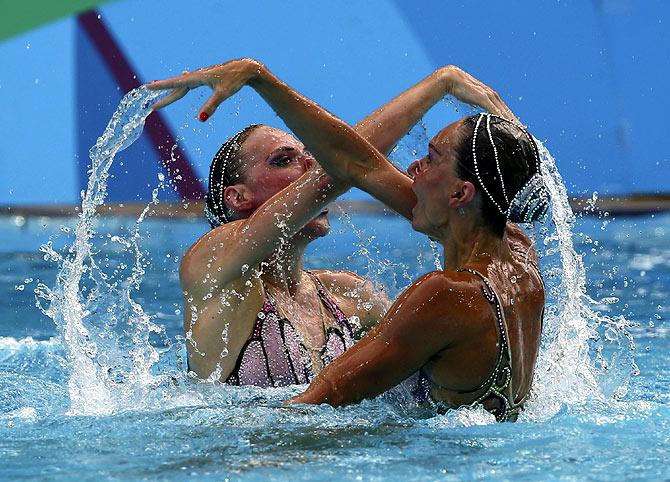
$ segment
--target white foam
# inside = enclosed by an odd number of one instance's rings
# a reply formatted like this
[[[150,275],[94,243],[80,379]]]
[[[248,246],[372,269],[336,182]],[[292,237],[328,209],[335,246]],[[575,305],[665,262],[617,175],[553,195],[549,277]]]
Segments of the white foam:
[[[4,414],[0,414],[0,422],[4,422],[7,426],[11,427],[15,425],[17,421],[32,423],[35,423],[38,419],[38,415],[37,410],[33,407],[22,407]]]
[[[62,346],[59,339],[56,337],[52,337],[47,340],[36,340],[32,337],[29,337],[18,339],[11,337],[4,337],[0,336],[0,351],[12,351],[14,352],[27,349],[53,348]]]

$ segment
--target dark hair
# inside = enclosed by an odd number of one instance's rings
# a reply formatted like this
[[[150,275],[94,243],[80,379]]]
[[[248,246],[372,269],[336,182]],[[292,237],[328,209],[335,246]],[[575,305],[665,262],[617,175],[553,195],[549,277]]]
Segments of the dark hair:
[[[489,114],[479,114],[462,119],[461,127],[461,142],[456,148],[457,162],[456,173],[460,179],[471,182],[483,191],[481,213],[486,226],[498,235],[502,236],[508,219],[514,222],[531,222],[543,218],[548,208],[548,195],[539,171],[539,156],[537,147],[531,135],[522,127],[508,120]]]
[[[223,195],[225,188],[240,182],[244,180],[242,168],[243,164],[240,154],[241,146],[249,136],[261,124],[252,124],[237,133],[224,142],[214,157],[210,166],[208,190],[206,197],[205,213],[212,228],[216,227],[229,221],[231,214],[225,203]]]

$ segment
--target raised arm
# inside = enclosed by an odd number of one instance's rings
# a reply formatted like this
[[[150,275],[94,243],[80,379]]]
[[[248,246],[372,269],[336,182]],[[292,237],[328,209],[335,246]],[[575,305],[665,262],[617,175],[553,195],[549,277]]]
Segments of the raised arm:
[[[490,112],[514,121],[519,122],[511,111],[495,91],[459,68],[452,65],[437,70],[369,115],[355,126],[355,130],[383,154],[387,156],[400,139],[440,100],[450,94],[463,102],[476,105]],[[360,178],[347,179],[347,166],[323,164],[327,171],[337,177],[365,190],[401,214],[408,218],[406,207],[412,208],[417,200],[411,188],[412,180],[407,174],[389,162],[379,164],[376,169],[371,165]]]
[[[517,122],[516,118],[494,90],[455,66],[447,66],[436,71],[374,112],[357,124],[353,130],[368,142],[368,146],[361,144],[359,139],[354,138],[346,123],[328,113],[324,116],[320,107],[297,93],[270,73],[267,69],[261,68],[257,79],[250,83],[265,99],[288,125],[317,155],[319,161],[329,174],[345,183],[361,188],[411,221],[411,212],[416,202],[411,179],[396,167],[385,157],[395,145],[421,118],[433,105],[446,95],[451,95],[464,102],[476,105],[491,112]],[[310,139],[316,135],[330,138],[330,152],[319,152],[319,147],[310,144]]]
[[[174,89],[172,93],[155,105],[157,109],[182,97],[192,88],[208,85],[215,91],[203,106],[199,116],[202,121],[208,119],[221,103],[245,85],[253,87],[317,157],[328,173],[347,184],[352,184],[366,191],[410,220],[415,200],[411,187],[411,180],[388,161],[384,156],[407,131],[443,96],[452,94],[461,100],[478,105],[494,113],[516,120],[494,91],[456,67],[450,66],[438,70],[373,113],[353,128],[293,89],[274,76],[265,66],[251,59],[240,59],[148,85],[153,89]]]
[[[323,210],[325,205],[346,190],[349,186],[336,182],[318,166],[309,169],[307,173],[291,185],[274,196],[245,220],[228,224],[213,230],[205,236],[189,251],[182,264],[182,278],[188,280],[191,276],[202,277],[206,273],[212,272],[219,286],[238,279],[245,265],[250,276],[253,267],[270,254],[282,241],[289,238]],[[151,83],[148,87],[152,89],[173,89],[171,93],[156,103],[154,109],[163,107],[181,98],[191,89],[203,86],[210,86],[214,93],[204,105],[199,116],[201,120],[206,120],[223,100],[237,92],[243,85],[277,84],[277,89],[268,88],[276,110],[287,110],[286,106],[300,96],[287,86],[276,81],[264,81],[262,73],[267,70],[260,64],[250,59],[239,59],[217,66],[198,70],[175,78]],[[294,130],[318,157],[327,158],[333,155],[330,136],[312,134],[319,129],[313,126],[306,134],[299,129]],[[319,124],[318,119],[337,119],[313,103],[301,97],[305,101],[295,105],[295,117],[302,122]],[[378,154],[368,143],[353,134],[359,142],[355,147],[363,146],[364,150]],[[347,125],[336,120],[350,130]],[[201,253],[211,253],[205,257]]]
[[[356,131],[384,155],[388,155],[397,143],[436,103],[447,95],[451,95],[463,102],[479,106],[487,111],[518,122],[508,107],[502,101],[496,92],[456,66],[450,65],[437,70],[418,83],[397,96],[373,112],[355,126]]]

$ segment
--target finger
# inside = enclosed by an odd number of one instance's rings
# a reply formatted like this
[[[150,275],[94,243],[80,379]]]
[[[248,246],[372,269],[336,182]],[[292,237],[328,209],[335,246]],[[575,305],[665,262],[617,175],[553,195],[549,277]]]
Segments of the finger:
[[[202,122],[206,121],[216,110],[221,103],[226,98],[217,94],[214,94],[205,102],[200,110],[198,117]]]
[[[488,96],[490,101],[497,110],[502,114],[506,113],[509,110],[506,105],[495,91],[489,91]]]
[[[504,112],[500,105],[496,103],[493,97],[487,93],[485,99],[486,97],[486,102],[481,106],[491,113],[496,115],[503,116]]]
[[[151,90],[162,90],[182,88],[186,86],[185,78],[181,77],[174,77],[169,79],[161,80],[156,80],[151,82],[147,84],[147,88]]]
[[[193,73],[183,73],[182,75],[163,80],[158,80],[147,84],[147,87],[152,90],[161,90],[183,88],[185,87],[192,88],[198,87],[205,84],[200,77],[200,76]]]
[[[180,89],[175,89],[168,95],[154,103],[151,107],[152,110],[157,110],[162,108],[184,97],[189,90],[188,88],[178,88]]]

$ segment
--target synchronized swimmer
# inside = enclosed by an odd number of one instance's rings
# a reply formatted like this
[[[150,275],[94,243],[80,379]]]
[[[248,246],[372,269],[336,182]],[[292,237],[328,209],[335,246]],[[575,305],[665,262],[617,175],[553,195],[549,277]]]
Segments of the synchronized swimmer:
[[[240,59],[149,84],[149,89],[174,89],[153,107],[159,109],[183,97],[191,89],[206,85],[214,91],[198,114],[205,122],[222,102],[246,85],[255,89],[298,137],[267,126],[251,125],[224,143],[211,164],[206,212],[212,228],[189,249],[181,264],[180,277],[184,298],[189,368],[203,379],[214,375],[225,383],[270,386],[310,383],[309,389],[289,402],[346,404],[377,395],[419,371],[419,394],[447,408],[480,403],[500,420],[515,420],[530,390],[540,340],[545,294],[532,243],[515,223],[536,221],[545,214],[549,200],[540,175],[540,161],[534,140],[494,91],[455,66],[443,67],[381,107],[353,128],[276,78],[264,65],[252,59]],[[331,270],[304,270],[304,251],[311,241],[328,233],[327,204],[353,186],[361,188],[409,220],[413,228],[440,242],[444,250],[444,270],[428,273],[411,284],[389,308],[386,296],[353,272]],[[447,94],[490,112],[464,118],[444,128],[428,143],[426,156],[414,162],[405,174],[385,158],[398,141],[436,103]],[[361,326],[349,323],[356,316]]]

